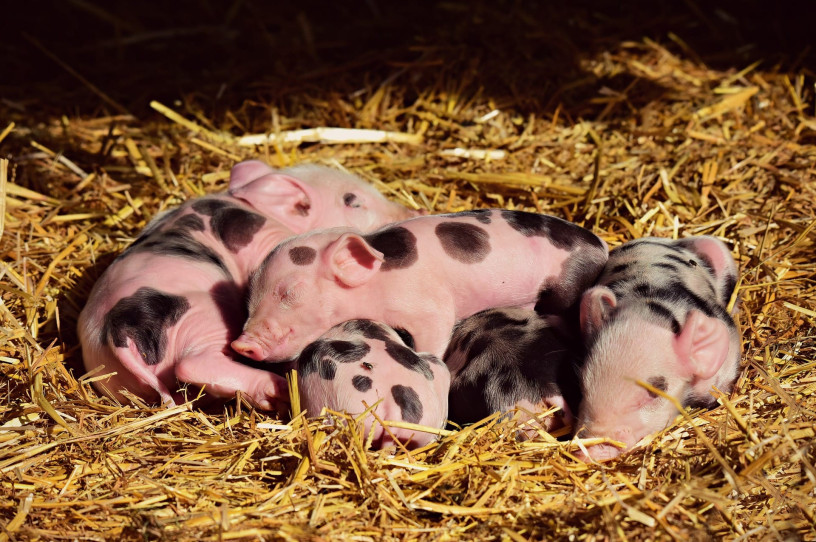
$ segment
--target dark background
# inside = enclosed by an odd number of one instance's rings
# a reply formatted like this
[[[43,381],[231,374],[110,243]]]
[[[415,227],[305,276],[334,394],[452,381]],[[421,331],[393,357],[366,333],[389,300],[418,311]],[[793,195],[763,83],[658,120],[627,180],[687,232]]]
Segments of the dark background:
[[[307,95],[330,99],[333,93],[347,94],[387,82],[404,90],[406,103],[423,90],[459,82],[461,93],[485,93],[507,108],[546,113],[560,103],[566,108],[579,103],[603,85],[615,89],[624,88],[630,81],[599,81],[581,69],[581,59],[617,48],[622,42],[650,37],[673,51],[716,68],[742,68],[759,59],[764,70],[799,71],[813,69],[815,56],[810,44],[816,10],[811,4],[762,0],[710,2],[695,0],[611,2],[582,0],[541,2],[502,1],[452,2],[366,0],[357,2],[307,0],[299,2],[188,0],[158,2],[65,0],[16,2],[2,8],[5,29],[0,43],[3,66],[0,76],[0,108],[24,109],[28,115],[93,115],[118,112],[44,52],[49,51],[133,115],[146,115],[152,98],[168,103],[181,97],[197,103],[217,123],[224,111],[251,100],[266,104],[285,103],[293,97]],[[668,38],[670,32],[678,36],[689,48]]]

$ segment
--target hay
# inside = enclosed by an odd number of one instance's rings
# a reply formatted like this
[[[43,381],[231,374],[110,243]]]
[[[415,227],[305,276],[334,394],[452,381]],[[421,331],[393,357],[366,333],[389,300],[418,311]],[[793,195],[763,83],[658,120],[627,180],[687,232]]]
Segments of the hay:
[[[586,86],[578,78],[549,95],[555,104],[530,113],[520,101],[497,100],[462,81],[463,71],[446,71],[415,96],[394,79],[353,92],[323,94],[304,86],[297,99],[260,104],[250,99],[215,112],[191,96],[175,104],[157,99],[150,104],[161,116],[126,107],[40,40],[28,40],[116,113],[33,113],[34,104],[0,103],[0,150],[11,162],[0,161],[0,195],[6,208],[2,218],[0,388],[0,541],[56,539],[291,540],[491,540],[816,539],[816,251],[815,131],[811,78],[748,62],[722,70],[707,67],[684,41],[670,34],[680,51],[647,39],[620,42],[595,55],[589,48],[579,68],[600,82],[624,75],[632,83],[600,87],[568,106],[558,99]],[[738,287],[745,362],[734,393],[719,396],[720,408],[684,413],[675,424],[611,464],[584,464],[572,456],[584,443],[544,435],[526,442],[515,441],[516,421],[493,417],[459,431],[440,431],[440,441],[419,450],[372,453],[353,423],[339,424],[296,416],[289,422],[252,410],[239,396],[219,413],[200,412],[188,404],[168,409],[118,404],[97,394],[90,385],[104,374],[81,375],[74,323],[95,279],[155,214],[188,198],[223,189],[232,163],[257,156],[277,167],[312,160],[354,171],[403,204],[440,213],[489,206],[553,213],[589,227],[614,246],[637,236],[717,235],[733,247],[742,272]],[[337,72],[322,68],[290,83],[327,80]],[[416,66],[441,67],[430,47]],[[101,8],[75,2],[100,17],[117,17]]]

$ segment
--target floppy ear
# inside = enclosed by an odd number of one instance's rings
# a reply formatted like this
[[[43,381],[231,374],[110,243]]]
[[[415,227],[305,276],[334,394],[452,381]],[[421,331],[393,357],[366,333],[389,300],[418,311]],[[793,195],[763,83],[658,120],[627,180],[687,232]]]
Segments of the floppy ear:
[[[266,174],[275,173],[273,169],[265,163],[259,160],[247,160],[238,163],[233,166],[230,172],[229,190],[233,190],[238,189]]]
[[[704,380],[711,378],[717,373],[725,361],[728,354],[729,344],[729,334],[726,324],[717,318],[709,317],[698,311],[692,310],[688,315],[681,331],[674,339],[675,343],[674,347],[679,359],[681,370],[687,377],[693,377]]]
[[[326,248],[326,258],[330,271],[339,282],[348,287],[358,287],[369,281],[379,270],[384,260],[383,254],[372,247],[360,235],[353,233],[344,233]]]
[[[312,205],[311,190],[306,183],[294,177],[273,170],[261,162],[251,161],[240,163],[232,168],[229,193],[233,196],[243,201],[265,215],[286,220],[294,219],[299,222],[310,224],[306,219],[310,213]]]
[[[694,236],[676,241],[679,245],[692,251],[706,263],[710,269],[716,282],[721,299],[719,301],[724,304],[728,304],[737,281],[738,270],[733,257],[727,245],[715,237],[709,236]]]
[[[617,304],[617,300],[615,294],[608,288],[601,286],[596,286],[586,291],[583,295],[580,306],[580,323],[582,332],[585,338],[589,338],[595,335],[609,319]]]

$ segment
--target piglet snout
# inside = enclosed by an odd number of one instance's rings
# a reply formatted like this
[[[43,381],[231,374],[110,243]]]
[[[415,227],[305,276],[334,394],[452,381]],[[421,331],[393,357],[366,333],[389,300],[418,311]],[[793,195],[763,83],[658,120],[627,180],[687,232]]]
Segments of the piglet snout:
[[[592,445],[586,447],[588,454],[584,454],[581,450],[575,455],[583,461],[588,462],[591,460],[598,461],[604,461],[612,459],[618,456],[633,446],[637,439],[633,439],[633,434],[630,428],[626,427],[603,430],[596,430],[588,431],[586,428],[578,432],[577,437],[584,439],[598,437],[605,437],[623,443],[626,448],[620,448],[614,445],[604,443]]]
[[[244,334],[242,334],[238,339],[234,340],[231,344],[233,350],[239,354],[255,361],[263,361],[266,357],[266,350],[258,340]]]
[[[259,337],[245,332],[231,343],[232,349],[239,354],[255,361],[272,361],[273,356],[276,348],[285,342],[285,337],[279,340],[274,336],[268,339]]]
[[[609,444],[599,444],[587,447],[587,454],[580,450],[574,454],[579,459],[585,462],[596,461],[604,461],[612,459],[619,456],[624,450],[621,449]]]

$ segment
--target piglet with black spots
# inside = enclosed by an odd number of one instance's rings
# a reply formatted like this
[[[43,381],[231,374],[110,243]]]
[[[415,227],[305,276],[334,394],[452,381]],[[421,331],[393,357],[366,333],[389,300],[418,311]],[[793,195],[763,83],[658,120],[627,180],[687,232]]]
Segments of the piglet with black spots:
[[[450,377],[447,367],[436,356],[414,352],[395,330],[384,324],[367,320],[352,320],[334,327],[304,349],[297,360],[298,377],[301,405],[311,415],[319,415],[323,407],[356,415],[379,402],[374,411],[381,420],[406,422],[432,428],[443,428],[447,414],[447,399]],[[434,434],[411,428],[391,427],[386,430],[369,415],[364,418],[364,433],[368,438],[373,426],[372,443],[373,448],[382,448],[399,443],[409,448],[424,446],[435,438]]]
[[[573,422],[573,409],[577,407],[578,389],[575,371],[582,351],[579,340],[575,339],[561,317],[553,315],[542,316],[531,310],[517,307],[485,310],[459,322],[454,329],[444,360],[453,375],[449,395],[449,420],[460,425],[474,423],[496,412],[505,413],[519,408],[519,422],[526,422],[527,428],[520,433],[520,437],[533,436],[539,428],[548,432]],[[553,407],[559,407],[557,414],[531,421],[534,417]]]
[[[113,377],[96,383],[100,390],[119,399],[124,389],[146,400],[172,404],[182,398],[176,391],[179,383],[206,386],[206,390],[217,397],[230,397],[240,390],[258,407],[268,409],[288,397],[286,382],[278,375],[244,364],[228,345],[239,334],[247,313],[244,304],[246,285],[251,271],[258,267],[265,255],[285,238],[316,228],[341,225],[370,229],[417,214],[385,198],[359,178],[331,169],[310,165],[277,171],[258,161],[239,162],[231,171],[229,192],[195,199],[154,219],[136,241],[114,261],[96,283],[77,324],[87,371],[103,366],[103,373],[117,372]]]
[[[580,309],[581,326],[589,352],[581,371],[582,400],[576,425],[581,437],[607,437],[622,442],[628,450],[644,437],[668,426],[678,414],[676,407],[664,397],[639,385],[636,381],[641,381],[674,398],[683,406],[712,407],[717,403],[711,392],[712,386],[729,393],[737,376],[740,359],[740,335],[728,307],[736,284],[737,270],[734,260],[725,244],[713,237],[697,236],[675,241],[657,238],[642,238],[613,249],[597,286],[584,293]],[[618,456],[622,450],[612,445],[602,444],[588,448],[589,457],[600,460]]]
[[[299,236],[277,247],[266,259],[250,281],[249,318],[241,336],[231,344],[236,351],[255,360],[282,360],[295,355],[330,327],[351,319],[372,319],[406,331],[414,338],[417,350],[442,357],[456,321],[484,309],[505,306],[527,306],[543,313],[562,312],[575,303],[600,273],[607,258],[607,244],[586,229],[554,217],[510,210],[483,210],[453,214],[418,217],[365,235],[349,229],[336,229]]]

